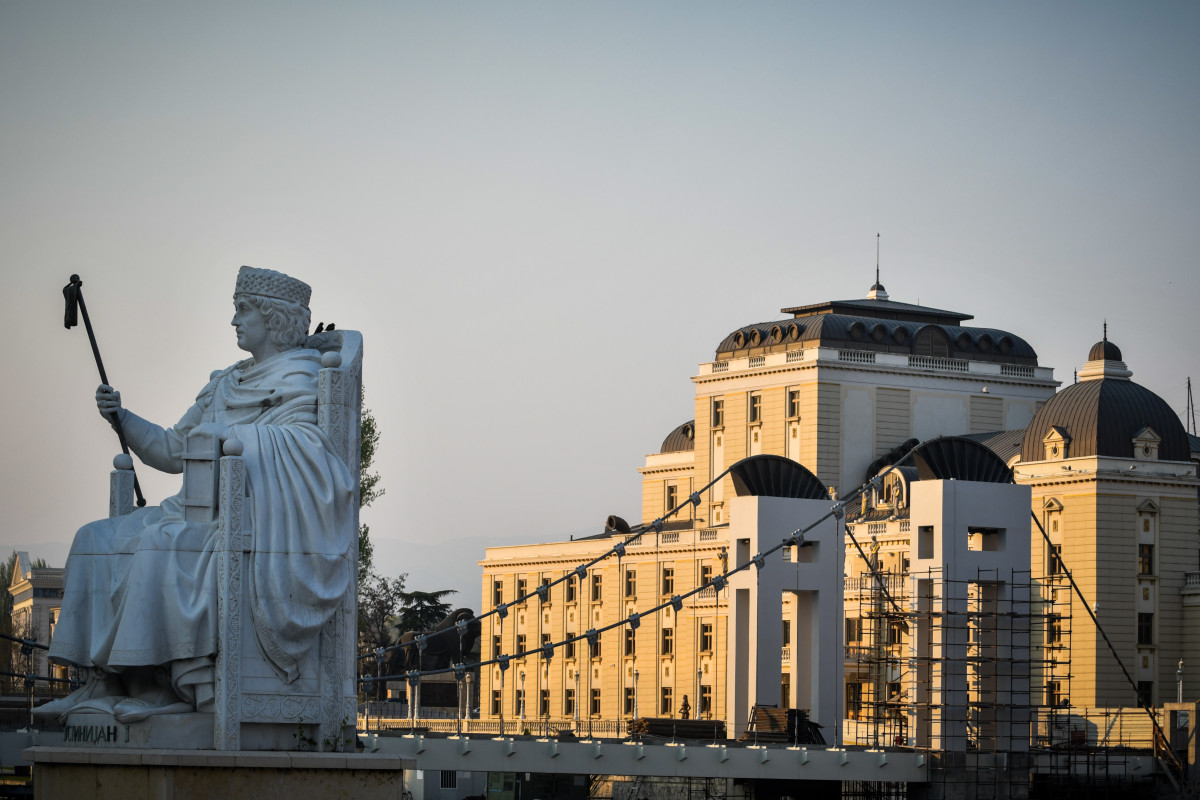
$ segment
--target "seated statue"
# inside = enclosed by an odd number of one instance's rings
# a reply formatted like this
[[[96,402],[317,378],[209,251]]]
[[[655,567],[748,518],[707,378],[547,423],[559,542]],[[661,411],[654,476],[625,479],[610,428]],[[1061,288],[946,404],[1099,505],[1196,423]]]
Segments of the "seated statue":
[[[293,683],[314,647],[321,627],[331,618],[353,581],[350,563],[342,556],[353,542],[356,479],[316,423],[319,351],[307,348],[310,286],[276,271],[242,267],[236,279],[233,320],[238,346],[252,356],[214,374],[176,426],[166,430],[123,409],[119,392],[103,384],[96,392],[97,409],[108,419],[118,415],[131,449],[146,465],[170,473],[181,473],[188,435],[207,432],[222,441],[236,439],[243,444],[254,543],[247,557],[249,614],[258,647],[283,684]],[[77,711],[103,711],[128,724],[156,714],[211,710],[214,696],[214,659],[218,648],[217,525],[186,513],[182,493],[154,506],[86,525],[77,533],[65,567],[63,603],[49,653],[50,660],[89,670],[87,683],[69,696],[34,709],[39,718],[53,722]]]

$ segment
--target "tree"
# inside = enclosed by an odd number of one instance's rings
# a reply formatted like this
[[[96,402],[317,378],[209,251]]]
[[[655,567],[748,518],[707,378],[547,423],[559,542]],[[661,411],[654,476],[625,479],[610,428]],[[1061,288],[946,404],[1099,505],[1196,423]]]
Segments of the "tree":
[[[371,410],[364,405],[361,412],[360,435],[360,509],[367,507],[384,494],[385,490],[379,487],[380,475],[369,471],[373,462],[380,435],[376,421]],[[368,581],[373,565],[373,546],[369,537],[369,526],[360,523],[358,538],[359,553],[358,568],[358,579],[360,587]]]
[[[427,592],[418,590],[410,591],[398,591],[401,609],[397,617],[395,626],[398,632],[414,631],[421,632],[431,630],[450,613],[451,607],[448,603],[442,602],[442,598],[457,592],[454,590],[442,590]]]
[[[407,575],[403,574],[394,579],[390,579],[373,573],[359,586],[359,618],[360,640],[365,649],[372,651],[378,648],[387,647],[395,642],[394,625],[397,616],[401,609],[401,597],[405,594],[404,587]]]

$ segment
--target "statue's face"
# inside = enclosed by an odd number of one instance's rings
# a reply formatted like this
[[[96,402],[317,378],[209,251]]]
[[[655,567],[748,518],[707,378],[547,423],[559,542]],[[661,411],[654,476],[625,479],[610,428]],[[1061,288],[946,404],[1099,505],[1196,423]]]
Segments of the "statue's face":
[[[231,321],[236,330],[238,347],[245,351],[253,353],[262,349],[264,345],[269,344],[269,332],[264,315],[253,305],[244,298],[238,298],[234,300],[235,313]]]

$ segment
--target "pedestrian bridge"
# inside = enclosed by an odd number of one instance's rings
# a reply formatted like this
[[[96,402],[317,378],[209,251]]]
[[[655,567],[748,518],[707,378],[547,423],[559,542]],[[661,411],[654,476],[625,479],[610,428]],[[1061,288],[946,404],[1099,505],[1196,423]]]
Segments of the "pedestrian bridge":
[[[919,783],[928,781],[927,754],[906,749],[876,749],[815,745],[757,744],[729,741],[706,743],[690,741],[619,741],[608,739],[565,740],[519,736],[417,734],[394,736],[367,736],[368,749],[416,760],[416,769],[488,772],[516,772],[671,777],[704,777],[742,779],[839,781],[843,780]]]

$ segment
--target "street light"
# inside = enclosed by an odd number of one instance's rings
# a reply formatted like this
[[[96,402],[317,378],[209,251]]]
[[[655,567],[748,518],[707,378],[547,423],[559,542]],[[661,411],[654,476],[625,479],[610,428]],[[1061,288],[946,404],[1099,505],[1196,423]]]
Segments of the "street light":
[[[521,687],[520,694],[520,719],[525,721],[526,715],[526,706],[525,683],[526,674],[524,670],[519,673]]]
[[[1176,675],[1177,679],[1177,703],[1183,703],[1183,669],[1184,663],[1182,658],[1179,659],[1178,666]]]
[[[639,672],[636,668],[633,673],[633,705],[632,709],[634,718],[638,719],[638,684]]]

